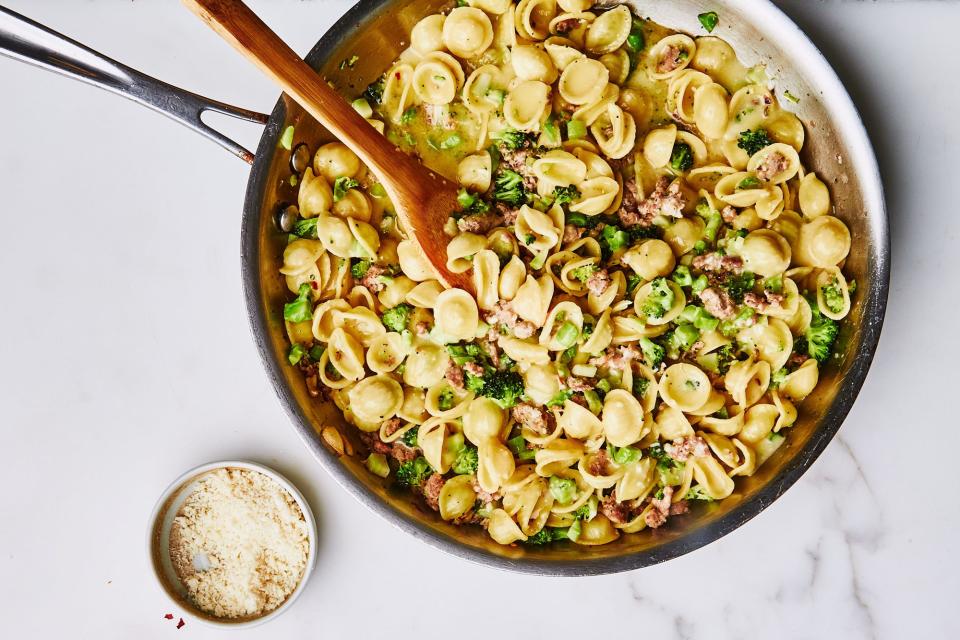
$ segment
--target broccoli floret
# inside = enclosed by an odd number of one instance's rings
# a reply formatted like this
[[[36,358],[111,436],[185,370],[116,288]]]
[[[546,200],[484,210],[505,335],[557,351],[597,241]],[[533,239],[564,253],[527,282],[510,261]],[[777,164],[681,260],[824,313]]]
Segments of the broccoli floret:
[[[400,464],[396,476],[399,483],[404,485],[415,486],[421,486],[434,471],[427,460],[422,456]]]
[[[641,338],[639,341],[640,346],[647,364],[651,369],[657,369],[663,361],[665,354],[665,349],[660,345],[647,338]]]
[[[633,381],[632,390],[634,395],[639,398],[643,397],[646,393],[649,387],[650,382],[648,379],[641,377],[635,377]]]
[[[738,139],[738,147],[746,151],[751,156],[755,155],[759,151],[773,143],[764,129],[757,129],[755,130],[748,130],[741,133]]]
[[[633,293],[640,284],[642,282],[642,278],[638,275],[632,272],[627,275],[627,292],[631,297]]]
[[[292,322],[305,322],[312,319],[311,285],[304,283],[299,286],[297,298],[292,302],[285,304],[283,313],[284,319]]]
[[[820,287],[820,289],[825,306],[833,313],[838,314],[843,311],[844,301],[843,292],[836,277],[828,284]]]
[[[464,188],[460,188],[457,199],[463,213],[467,214],[480,213],[485,213],[490,210],[490,205],[477,195],[471,193]]]
[[[523,132],[512,129],[507,129],[492,136],[501,146],[511,150],[515,150],[532,146],[533,140],[533,134]]]
[[[388,309],[383,312],[382,319],[383,324],[388,328],[399,333],[407,329],[412,309],[411,305],[405,303],[401,303],[395,307]]]
[[[570,271],[571,277],[585,284],[590,278],[599,268],[594,264],[588,264],[574,269]]]
[[[297,236],[302,238],[317,239],[317,224],[320,218],[314,218],[302,219],[297,221],[292,232]]]
[[[703,239],[711,244],[715,242],[718,231],[722,227],[723,221],[721,213],[712,207],[706,199],[701,199],[696,206],[696,211],[699,216],[703,218],[706,224],[704,230]]]
[[[352,178],[342,176],[335,179],[333,187],[333,199],[335,202],[341,200],[346,195],[349,190],[359,187],[359,182]]]
[[[599,501],[594,494],[592,495],[589,500],[574,511],[571,515],[578,520],[592,520],[597,514]]]
[[[367,86],[362,95],[371,105],[379,105],[382,101],[382,97],[385,83],[382,77]]]
[[[674,271],[671,277],[674,282],[681,286],[691,286],[693,283],[693,278],[688,266],[684,265],[678,265]]]
[[[650,292],[641,306],[641,311],[649,318],[662,318],[669,309],[673,306],[675,299],[675,294],[668,284],[665,278],[659,277],[652,280]]]
[[[500,171],[495,180],[493,192],[493,198],[498,201],[507,203],[515,206],[519,206],[526,202],[526,195],[523,185],[523,177],[518,173],[509,169],[504,169]]]
[[[442,411],[447,411],[453,407],[455,399],[453,388],[446,388],[439,393],[437,398],[438,408]]]
[[[687,500],[708,501],[713,501],[714,499],[706,493],[701,485],[697,485],[690,488],[684,498]]]
[[[516,455],[519,460],[523,461],[535,459],[536,450],[529,447],[529,446],[526,440],[521,434],[515,437],[510,439],[506,442],[507,447]]]
[[[461,475],[472,474],[476,473],[478,466],[478,448],[466,444],[459,452],[451,468],[456,474]]]
[[[677,325],[675,329],[671,332],[667,340],[668,344],[668,352],[671,357],[677,357],[680,353],[689,351],[699,338],[701,332],[692,324],[684,323]]]
[[[446,349],[451,358],[457,366],[462,366],[468,362],[474,362],[481,358],[482,352],[478,345],[470,343],[463,345],[457,344],[451,345],[447,345]]]
[[[465,388],[469,391],[479,394],[484,385],[484,379],[481,377],[468,373],[466,373]]]
[[[673,148],[670,160],[670,164],[673,169],[678,172],[686,172],[693,166],[694,162],[692,151],[689,145],[685,143],[676,143]]]
[[[307,353],[303,346],[300,344],[293,344],[290,349],[288,353],[288,360],[291,365],[297,365]]]
[[[740,274],[735,274],[728,276],[723,286],[732,299],[738,304],[742,304],[745,293],[752,290],[755,285],[755,275],[751,272],[745,271]]]
[[[503,408],[508,409],[516,405],[519,399],[525,393],[523,378],[517,373],[513,371],[497,371],[484,379],[482,388],[478,391],[480,395],[490,398]]]
[[[811,304],[812,318],[805,335],[807,346],[807,351],[810,357],[814,358],[822,364],[831,356],[839,327],[838,323],[822,314],[816,304]]]
[[[403,443],[409,447],[414,448],[418,446],[418,429],[415,427],[406,431],[400,438]]]
[[[552,194],[554,203],[562,205],[570,203],[580,198],[581,194],[575,185],[570,185],[566,187],[556,186]]]
[[[563,405],[568,399],[572,397],[573,391],[568,389],[560,391],[549,400],[545,405],[549,407],[554,406],[559,406]],[[575,347],[571,347],[571,349],[575,349]]]
[[[616,447],[611,445],[607,445],[607,450],[614,462],[621,465],[639,460],[642,456],[641,450],[629,446],[621,447]]]
[[[599,240],[603,254],[608,256],[629,245],[630,241],[630,234],[615,225],[606,225],[603,229],[600,235]]]
[[[770,382],[773,387],[778,387],[782,385],[786,378],[789,374],[789,371],[785,368],[780,368],[772,374]]]
[[[551,476],[549,480],[549,489],[555,500],[561,504],[569,504],[576,497],[577,489],[576,482],[570,478],[564,478],[556,476]]]
[[[525,544],[537,546],[542,546],[555,541],[570,539],[569,534],[569,529],[565,528],[554,528],[546,527],[530,537],[525,542]]]
[[[351,265],[351,273],[353,277],[358,280],[364,276],[371,265],[373,261],[364,259],[359,259]]]

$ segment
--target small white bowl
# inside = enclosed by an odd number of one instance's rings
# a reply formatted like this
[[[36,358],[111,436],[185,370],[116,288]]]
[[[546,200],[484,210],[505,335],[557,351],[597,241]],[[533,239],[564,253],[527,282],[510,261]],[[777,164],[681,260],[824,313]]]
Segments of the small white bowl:
[[[189,470],[172,483],[160,497],[151,515],[147,539],[147,553],[155,574],[162,588],[176,605],[193,615],[197,620],[216,627],[245,628],[260,625],[278,616],[289,608],[302,592],[315,565],[317,532],[315,519],[308,503],[299,490],[281,474],[265,466],[247,461],[231,460],[208,463]],[[290,494],[298,505],[305,520],[308,531],[308,556],[303,574],[295,589],[280,606],[269,612],[259,616],[232,619],[218,618],[196,608],[187,597],[187,592],[173,568],[169,552],[169,535],[173,519],[189,495],[194,491],[199,480],[208,473],[223,468],[245,469],[261,473],[274,480]]]

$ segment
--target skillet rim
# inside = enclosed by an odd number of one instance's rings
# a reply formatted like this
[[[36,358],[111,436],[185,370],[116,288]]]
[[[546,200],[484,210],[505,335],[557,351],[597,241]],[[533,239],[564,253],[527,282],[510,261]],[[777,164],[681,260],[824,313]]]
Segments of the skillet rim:
[[[269,340],[267,319],[261,303],[263,297],[259,259],[261,204],[268,185],[270,166],[287,112],[282,95],[273,109],[258,146],[246,190],[241,233],[242,283],[250,329],[265,371],[298,435],[320,464],[354,498],[398,528],[433,547],[474,563],[526,574],[550,576],[590,576],[617,573],[647,567],[684,555],[718,540],[751,520],[773,503],[809,469],[837,433],[856,400],[877,351],[888,298],[890,270],[889,226],[882,181],[875,153],[859,113],[844,85],[816,45],[781,9],[768,0],[738,0],[756,5],[750,12],[776,22],[772,28],[786,31],[807,50],[795,55],[809,55],[823,93],[831,96],[831,115],[849,125],[844,138],[860,164],[857,179],[863,189],[869,224],[868,268],[870,281],[865,299],[859,341],[847,374],[840,380],[833,402],[806,443],[784,466],[779,473],[752,496],[713,521],[685,535],[643,551],[603,558],[559,561],[530,558],[516,559],[508,558],[462,544],[399,512],[365,488],[334,455],[324,448],[308,417],[304,414],[284,380],[281,354],[274,353]],[[304,59],[313,67],[318,69],[346,37],[397,0],[359,0],[320,39]]]

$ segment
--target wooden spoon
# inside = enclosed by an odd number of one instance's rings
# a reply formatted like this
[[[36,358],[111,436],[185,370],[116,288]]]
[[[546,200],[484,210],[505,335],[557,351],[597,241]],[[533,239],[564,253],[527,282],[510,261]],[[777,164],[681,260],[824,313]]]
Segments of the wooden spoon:
[[[350,148],[379,178],[406,228],[418,245],[444,285],[474,292],[472,280],[466,273],[453,273],[446,267],[448,238],[443,228],[451,212],[460,208],[457,202],[458,186],[430,170],[389,142],[328,85],[326,81],[308,65],[240,0],[183,0],[184,4],[277,83],[289,95],[338,139]]]

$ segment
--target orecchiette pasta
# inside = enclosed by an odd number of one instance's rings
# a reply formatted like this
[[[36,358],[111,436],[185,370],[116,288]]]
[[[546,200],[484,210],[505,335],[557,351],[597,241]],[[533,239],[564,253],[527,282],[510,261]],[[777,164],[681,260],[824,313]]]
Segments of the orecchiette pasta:
[[[856,312],[856,284],[845,271],[853,238],[827,187],[833,179],[805,166],[805,129],[797,116],[783,109],[764,76],[741,65],[729,44],[713,36],[694,38],[636,17],[627,4],[596,6],[589,0],[471,0],[416,22],[409,35],[410,47],[353,107],[391,141],[461,187],[452,216],[435,232],[445,234],[447,268],[468,278],[474,291],[444,287],[375,175],[340,141],[326,142],[302,161],[278,220],[286,233],[279,272],[292,297],[282,308],[291,364],[302,371],[309,396],[329,399],[358,431],[362,445],[390,460],[374,480],[410,485],[443,520],[456,525],[479,524],[500,544],[605,544],[664,524],[694,501],[726,499],[736,491],[735,477],[753,475],[780,447],[805,412],[801,403],[816,390],[822,367],[832,368],[841,320]]]

